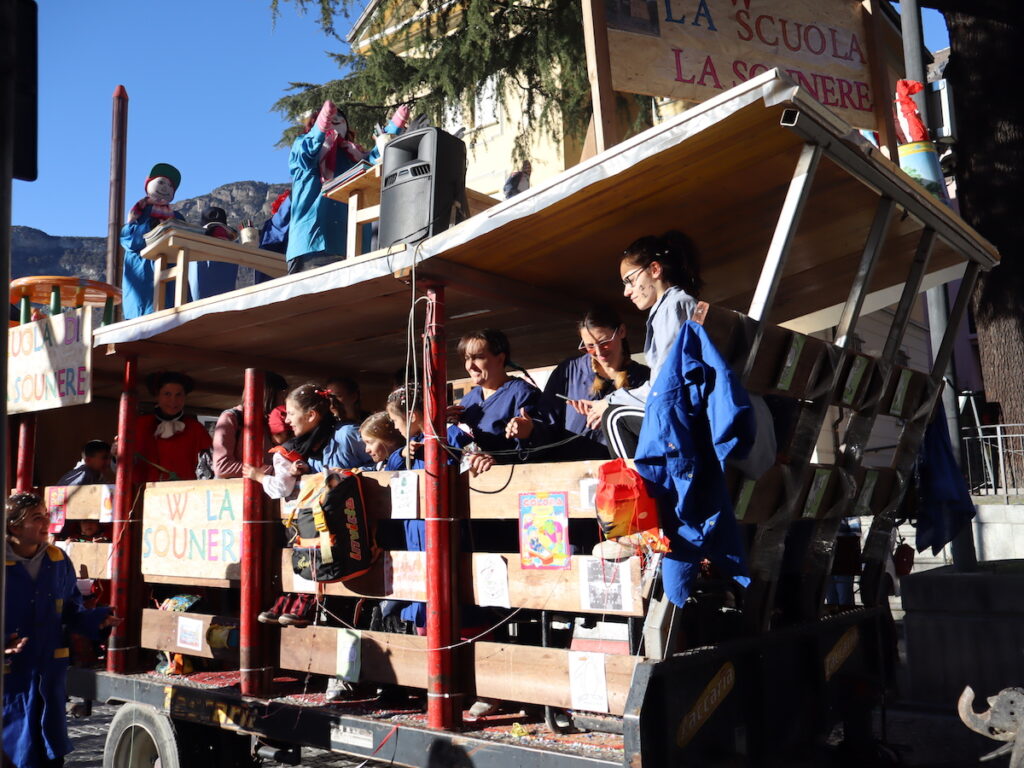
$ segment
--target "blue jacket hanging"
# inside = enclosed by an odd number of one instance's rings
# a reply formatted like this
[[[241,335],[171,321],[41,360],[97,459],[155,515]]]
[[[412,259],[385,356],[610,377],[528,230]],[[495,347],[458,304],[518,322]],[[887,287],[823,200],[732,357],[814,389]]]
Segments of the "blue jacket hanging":
[[[918,464],[920,483],[920,500],[917,524],[916,548],[919,553],[930,546],[935,555],[947,544],[951,542],[963,527],[975,517],[976,512],[961,471],[953,454],[943,404],[939,400],[919,451]]]
[[[684,604],[705,557],[720,571],[745,586],[748,582],[742,539],[724,479],[723,467],[727,457],[744,458],[754,443],[757,429],[754,412],[746,391],[700,325],[688,320],[683,326],[648,395],[636,456],[636,470],[649,482],[650,490],[658,498],[662,527],[672,546],[663,563],[663,582],[667,597],[679,607]]]

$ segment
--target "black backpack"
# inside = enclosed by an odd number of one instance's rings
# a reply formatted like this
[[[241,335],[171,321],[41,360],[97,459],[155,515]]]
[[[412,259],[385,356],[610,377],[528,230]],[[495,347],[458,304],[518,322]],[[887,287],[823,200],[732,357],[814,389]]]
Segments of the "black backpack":
[[[366,512],[359,474],[346,470],[336,470],[325,474],[323,480],[304,492],[297,501],[295,510],[285,522],[292,536],[292,566],[295,573],[306,579],[318,582],[345,581],[366,574],[380,555]]]

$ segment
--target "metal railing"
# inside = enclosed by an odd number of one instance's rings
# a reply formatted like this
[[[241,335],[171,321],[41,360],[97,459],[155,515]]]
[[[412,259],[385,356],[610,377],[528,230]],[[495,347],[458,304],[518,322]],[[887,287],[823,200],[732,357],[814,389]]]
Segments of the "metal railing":
[[[971,495],[1015,495],[1024,493],[1024,424],[998,424],[962,428],[962,459]]]

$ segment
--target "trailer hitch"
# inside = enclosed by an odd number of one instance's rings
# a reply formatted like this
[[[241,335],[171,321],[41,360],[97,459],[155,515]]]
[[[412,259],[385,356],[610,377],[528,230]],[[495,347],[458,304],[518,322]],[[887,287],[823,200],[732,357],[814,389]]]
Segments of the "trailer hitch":
[[[973,731],[997,741],[1010,742],[981,757],[982,762],[1010,753],[1009,768],[1024,768],[1024,731],[1021,727],[1024,722],[1024,688],[1013,687],[1002,690],[996,696],[988,698],[989,710],[982,713],[975,712],[973,706],[975,694],[971,687],[967,686],[960,696],[957,709],[962,722]]]

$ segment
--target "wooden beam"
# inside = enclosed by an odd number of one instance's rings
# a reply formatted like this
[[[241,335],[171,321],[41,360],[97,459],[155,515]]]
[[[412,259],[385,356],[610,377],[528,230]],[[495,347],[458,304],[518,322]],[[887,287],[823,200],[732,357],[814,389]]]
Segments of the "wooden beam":
[[[511,701],[568,708],[572,706],[568,650],[486,642],[472,643],[476,695]],[[426,637],[364,631],[360,635],[360,680],[425,688],[427,673],[425,662]],[[281,635],[280,668],[329,675],[337,674],[337,639],[340,629],[332,627],[309,627],[301,630],[287,629]],[[605,654],[604,661],[609,714],[623,714],[635,666],[645,659],[636,656]]]
[[[612,85],[612,77],[604,0],[582,0],[583,22],[588,76],[591,84],[596,149],[599,154],[619,141],[616,135],[616,100]]]
[[[510,607],[517,608],[626,616],[642,616],[644,611],[641,589],[641,563],[637,556],[624,563],[630,578],[628,597],[622,610],[584,607],[581,600],[581,580],[585,578],[589,564],[596,559],[588,556],[574,556],[568,569],[522,569],[519,552],[502,554],[507,568]],[[317,585],[309,581],[297,582],[292,569],[290,548],[282,551],[281,570],[282,591],[312,593],[318,586],[326,596],[367,597],[419,602],[425,601],[425,552],[399,551],[386,552],[372,570],[364,576],[344,582],[334,582]],[[461,554],[459,580],[462,599],[465,604],[477,604],[480,600],[475,584],[475,564],[487,555],[480,553]]]
[[[144,609],[142,617],[142,630],[140,643],[142,647],[211,659],[238,659],[238,648],[210,648],[208,634],[211,624],[220,626],[237,628],[239,622],[237,618],[187,612]],[[194,647],[178,645],[178,641],[183,640],[190,635],[200,644]],[[201,622],[201,630],[196,623]]]
[[[502,306],[539,310],[547,314],[561,314],[581,318],[591,306],[589,302],[566,293],[553,291],[525,283],[518,280],[446,260],[434,256],[416,267],[417,281],[436,280],[457,291],[467,293],[479,298],[482,305],[486,301],[495,302]],[[395,272],[396,279],[406,281],[411,273],[411,269],[403,269]]]
[[[152,357],[161,357],[177,360],[210,363],[219,363],[226,368],[237,368],[240,374],[248,367],[278,372],[297,373],[313,376],[323,375],[325,367],[263,355],[203,348],[153,341],[136,341],[117,344],[109,344],[107,354],[134,354],[141,358]]]

